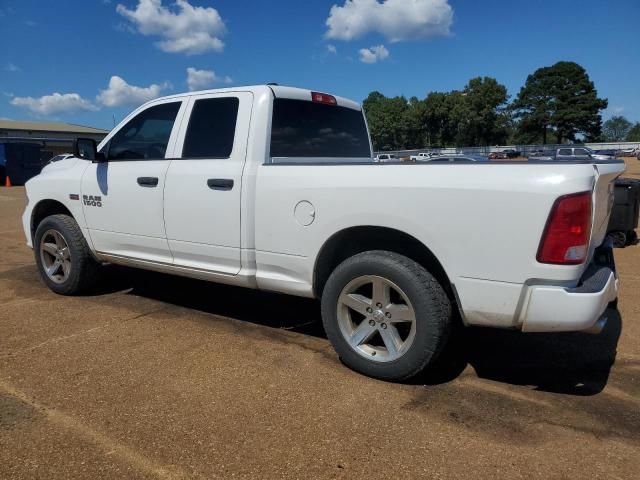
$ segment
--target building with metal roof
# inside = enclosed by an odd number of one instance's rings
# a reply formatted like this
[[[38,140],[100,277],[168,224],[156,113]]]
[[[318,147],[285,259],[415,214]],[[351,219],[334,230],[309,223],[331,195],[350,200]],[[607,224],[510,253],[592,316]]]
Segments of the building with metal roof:
[[[37,143],[41,146],[43,160],[48,156],[49,158],[55,155],[72,151],[74,140],[80,137],[93,139],[99,142],[108,134],[108,130],[66,123],[0,120],[0,143]]]
[[[26,121],[0,120],[0,138],[5,137],[40,138],[55,138],[74,139],[80,136],[84,136],[100,140],[107,135],[108,130],[72,124],[51,122],[36,122]]]

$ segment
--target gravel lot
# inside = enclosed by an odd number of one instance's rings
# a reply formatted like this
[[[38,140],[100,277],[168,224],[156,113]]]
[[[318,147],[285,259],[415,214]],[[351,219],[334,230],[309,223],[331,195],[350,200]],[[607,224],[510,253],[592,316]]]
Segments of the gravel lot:
[[[23,207],[24,188],[0,189],[0,379],[0,478],[422,478],[640,478],[640,296],[640,245],[615,251],[622,284],[618,311],[608,310],[610,320],[603,334],[532,334],[476,329],[464,332],[457,365],[440,378],[422,378],[409,385],[388,384],[355,374],[341,364],[323,335],[316,301],[226,287],[151,273],[112,268],[104,292],[95,296],[68,298],[53,295],[39,280],[31,252],[25,245],[19,220]],[[629,159],[629,174],[640,177],[640,161]]]

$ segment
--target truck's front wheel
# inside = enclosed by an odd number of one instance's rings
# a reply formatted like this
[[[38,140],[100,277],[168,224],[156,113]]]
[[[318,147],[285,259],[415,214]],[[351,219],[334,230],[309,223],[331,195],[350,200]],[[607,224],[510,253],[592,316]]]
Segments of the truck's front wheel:
[[[451,323],[451,305],[445,291],[435,278],[419,264],[404,256],[389,251],[368,251],[351,257],[339,265],[330,276],[325,286],[322,297],[322,316],[326,333],[343,362],[351,368],[367,375],[385,380],[398,381],[407,379],[419,373],[435,360],[447,341]]]
[[[99,274],[99,266],[93,258],[79,226],[73,218],[66,215],[58,214],[47,217],[41,221],[36,230],[34,238],[34,251],[36,263],[42,279],[51,290],[61,295],[74,295],[86,292],[94,286]]]

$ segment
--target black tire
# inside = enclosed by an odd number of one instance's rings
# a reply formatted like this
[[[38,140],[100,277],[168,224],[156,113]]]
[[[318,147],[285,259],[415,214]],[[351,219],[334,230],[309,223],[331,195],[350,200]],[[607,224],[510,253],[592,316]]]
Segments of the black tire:
[[[36,230],[34,237],[34,254],[39,273],[45,284],[54,292],[63,295],[77,295],[89,292],[94,288],[100,276],[100,267],[92,255],[80,228],[75,220],[68,215],[56,214],[47,217],[41,221]],[[40,249],[44,235],[54,231],[60,233],[68,246],[70,257],[70,268],[66,279],[59,283],[51,279],[46,273]]]
[[[393,252],[376,250],[360,253],[344,261],[331,274],[322,293],[321,306],[324,327],[328,337],[342,361],[352,369],[368,376],[388,381],[403,381],[417,375],[434,362],[445,347],[453,324],[452,315],[452,306],[442,286],[425,268],[408,258]],[[368,276],[382,277],[396,285],[402,290],[413,307],[415,314],[415,336],[405,353],[397,359],[384,362],[371,360],[351,346],[340,328],[338,316],[339,300],[342,290],[355,279]]]

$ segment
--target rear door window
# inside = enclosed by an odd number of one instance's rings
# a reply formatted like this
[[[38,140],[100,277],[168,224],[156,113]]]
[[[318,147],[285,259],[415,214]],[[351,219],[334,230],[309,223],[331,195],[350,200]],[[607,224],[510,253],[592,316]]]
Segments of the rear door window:
[[[270,154],[272,158],[282,157],[287,158],[293,157],[304,158],[371,158],[369,139],[364,118],[362,111],[336,105],[331,105],[302,100],[276,98],[274,102],[272,124]]]
[[[558,155],[561,156],[572,156],[572,149],[568,148],[564,148],[566,149],[561,149],[558,151]]]
[[[193,107],[187,130],[182,154],[182,158],[230,158],[233,148],[239,104],[239,99],[235,97],[227,97],[225,98],[211,98],[196,100]]]

